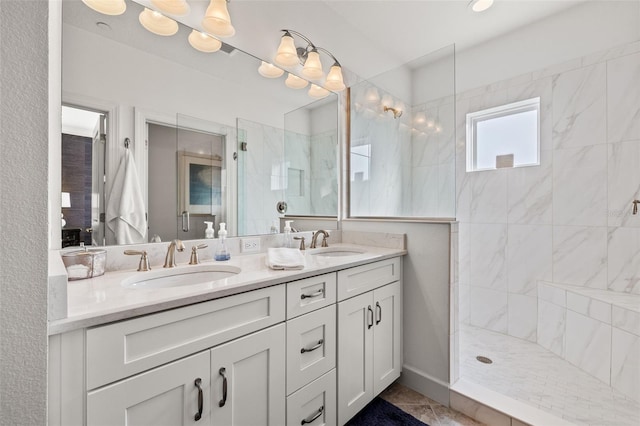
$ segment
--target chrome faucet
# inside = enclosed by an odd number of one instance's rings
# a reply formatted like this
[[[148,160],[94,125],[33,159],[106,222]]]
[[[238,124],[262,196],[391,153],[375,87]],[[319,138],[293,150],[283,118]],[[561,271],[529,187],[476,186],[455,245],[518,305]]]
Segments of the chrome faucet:
[[[317,239],[320,234],[322,234],[323,238],[321,247],[328,247],[327,239],[329,238],[329,234],[327,231],[323,230],[318,230],[313,234],[311,243],[309,248],[312,249],[316,248],[317,244]]]
[[[182,241],[178,239],[175,239],[169,244],[163,267],[166,268],[171,268],[176,266],[175,255],[176,250],[180,252],[184,251],[185,247]]]

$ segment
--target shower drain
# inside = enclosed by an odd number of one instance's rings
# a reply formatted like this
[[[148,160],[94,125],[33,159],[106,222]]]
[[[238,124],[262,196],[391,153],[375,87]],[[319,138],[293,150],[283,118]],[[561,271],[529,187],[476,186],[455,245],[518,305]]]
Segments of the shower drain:
[[[493,361],[489,358],[484,356],[477,356],[476,358],[479,362],[487,364],[492,364]]]

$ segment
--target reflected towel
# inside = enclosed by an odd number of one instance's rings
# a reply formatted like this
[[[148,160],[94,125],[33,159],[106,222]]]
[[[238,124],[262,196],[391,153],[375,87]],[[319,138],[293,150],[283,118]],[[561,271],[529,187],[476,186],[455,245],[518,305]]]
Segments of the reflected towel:
[[[130,244],[146,242],[146,227],[147,229],[145,206],[141,191],[135,163],[131,152],[127,149],[116,173],[107,202],[106,220],[108,228],[114,233],[117,244]]]
[[[268,267],[277,270],[297,270],[304,269],[305,265],[305,259],[303,254],[298,249],[288,248],[269,248],[267,252],[266,261]]]

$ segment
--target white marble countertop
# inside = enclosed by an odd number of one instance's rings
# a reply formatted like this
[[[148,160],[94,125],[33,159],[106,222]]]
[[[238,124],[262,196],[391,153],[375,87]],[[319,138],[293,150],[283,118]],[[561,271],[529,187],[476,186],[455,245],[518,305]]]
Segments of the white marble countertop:
[[[209,260],[201,262],[202,265],[218,264],[239,267],[242,272],[231,277],[207,283],[175,287],[150,289],[146,288],[130,289],[120,285],[124,279],[146,272],[138,272],[134,269],[110,272],[95,278],[68,282],[67,291],[67,317],[49,322],[48,335],[57,334],[81,328],[98,325],[201,302],[339,270],[406,254],[406,250],[347,244],[336,244],[330,246],[330,250],[351,249],[364,252],[360,254],[332,257],[312,255],[320,249],[305,251],[305,268],[301,270],[272,270],[265,265],[266,253],[235,256],[228,261],[220,262]],[[171,271],[183,270],[186,272],[194,266],[182,264]],[[152,266],[152,270],[161,270],[162,266]]]

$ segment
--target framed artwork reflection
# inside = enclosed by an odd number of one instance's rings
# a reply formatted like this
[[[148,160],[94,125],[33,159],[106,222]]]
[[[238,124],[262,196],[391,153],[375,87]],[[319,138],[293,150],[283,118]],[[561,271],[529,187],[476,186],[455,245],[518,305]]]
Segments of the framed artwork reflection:
[[[213,206],[221,206],[221,180],[222,158],[216,155],[210,156],[187,152],[178,152],[178,184],[179,208],[178,215],[185,211],[191,214],[213,214]]]

